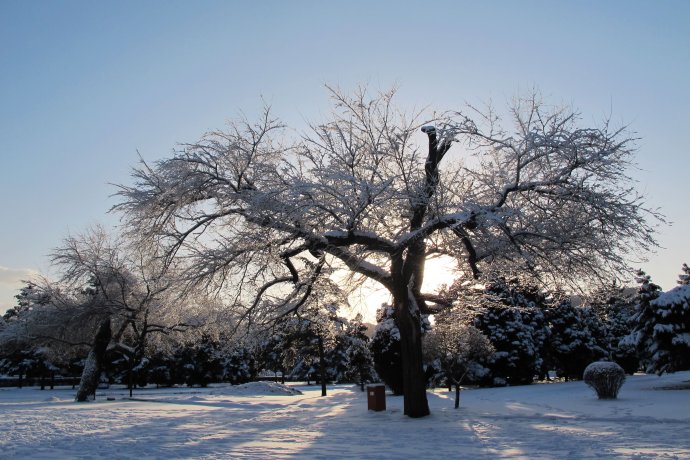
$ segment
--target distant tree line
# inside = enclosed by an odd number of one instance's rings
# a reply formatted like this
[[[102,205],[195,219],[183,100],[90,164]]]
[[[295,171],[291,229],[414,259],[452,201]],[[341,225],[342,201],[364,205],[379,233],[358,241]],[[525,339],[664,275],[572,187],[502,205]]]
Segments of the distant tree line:
[[[527,384],[552,378],[580,379],[587,364],[601,360],[617,362],[629,375],[635,372],[662,373],[690,369],[690,271],[684,263],[677,287],[665,293],[642,270],[636,273],[637,289],[613,285],[595,290],[577,303],[563,292],[546,292],[524,278],[496,276],[486,283],[460,279],[442,293],[453,300],[452,306],[424,322],[425,368],[428,385],[454,387],[459,392],[460,385],[498,386]],[[311,304],[298,313],[282,317],[267,327],[237,337],[222,328],[200,326],[151,337],[137,363],[132,363],[138,336],[124,333],[117,346],[108,347],[100,380],[110,383],[121,383],[133,387],[149,385],[168,386],[177,385],[204,386],[218,382],[239,383],[268,378],[285,381],[370,383],[381,378],[395,394],[403,394],[399,336],[389,305],[380,307],[374,336],[370,338],[360,315],[350,320],[339,315],[337,304],[322,306]],[[52,305],[49,291],[29,282],[17,296],[17,305],[7,312],[0,323],[0,372],[19,386],[29,384],[45,386],[67,381],[72,383],[83,373],[89,343],[68,343],[54,338],[30,336],[26,331],[41,329],[28,323],[40,320]]]
[[[158,386],[186,385],[191,386],[206,386],[211,383],[226,382],[236,385],[258,379],[297,380],[311,382],[348,382],[363,384],[376,380],[366,327],[360,316],[350,319],[339,316],[337,305],[331,305],[324,309],[308,308],[298,314],[281,318],[268,328],[257,329],[252,333],[233,336],[230,332],[208,324],[150,338],[141,356],[133,363],[133,351],[137,346],[137,337],[132,334],[123,334],[116,346],[107,347],[98,382],[124,384],[134,388],[154,384]],[[32,337],[22,331],[33,329],[29,322],[38,317],[37,310],[50,308],[50,301],[34,283],[28,283],[17,297],[19,304],[7,312],[0,323],[0,373],[19,386],[68,382],[72,383],[82,375],[91,344],[73,344],[47,337]]]

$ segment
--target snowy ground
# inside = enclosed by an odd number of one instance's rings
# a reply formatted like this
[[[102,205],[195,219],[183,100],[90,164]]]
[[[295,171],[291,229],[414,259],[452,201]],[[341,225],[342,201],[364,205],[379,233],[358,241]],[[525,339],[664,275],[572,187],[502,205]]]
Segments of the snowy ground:
[[[134,400],[129,400],[125,390],[99,390],[97,402],[77,404],[72,402],[74,390],[0,389],[0,457],[5,458],[276,458],[473,458],[577,459],[584,458],[690,458],[690,371],[661,377],[637,376],[628,378],[617,401],[599,401],[584,383],[577,382],[490,389],[467,390],[462,393],[460,410],[453,410],[452,395],[440,390],[428,393],[433,416],[413,420],[402,415],[402,398],[387,396],[387,412],[367,412],[366,394],[351,386],[329,387],[329,397],[321,398],[319,387],[298,386],[303,394],[287,395],[277,388],[260,385],[195,389],[136,390]]]

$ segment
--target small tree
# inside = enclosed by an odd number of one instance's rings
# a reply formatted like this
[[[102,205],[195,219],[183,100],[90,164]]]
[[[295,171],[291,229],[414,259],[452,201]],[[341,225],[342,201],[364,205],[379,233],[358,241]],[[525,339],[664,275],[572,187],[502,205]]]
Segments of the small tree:
[[[340,336],[340,340],[343,345],[347,362],[347,368],[344,375],[344,380],[359,383],[361,391],[364,391],[364,384],[375,381],[377,377],[374,367],[374,360],[369,348],[369,338],[366,334],[367,328],[362,322],[362,317],[359,313],[354,319],[348,322],[345,332]]]
[[[493,355],[494,349],[489,340],[480,330],[473,326],[465,324],[461,321],[443,321],[430,333],[425,342],[432,351],[429,352],[437,356],[439,360],[441,373],[450,388],[451,385],[455,387],[455,409],[459,408],[460,392],[460,387],[465,381],[466,377],[476,380],[485,376],[490,371],[484,366]]]

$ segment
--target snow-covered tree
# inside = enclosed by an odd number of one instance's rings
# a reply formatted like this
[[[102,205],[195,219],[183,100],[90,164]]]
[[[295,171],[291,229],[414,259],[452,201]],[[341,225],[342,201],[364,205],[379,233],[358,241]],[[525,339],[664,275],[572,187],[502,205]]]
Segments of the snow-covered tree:
[[[454,299],[454,309],[469,319],[469,323],[479,329],[489,340],[495,350],[491,362],[487,364],[490,370],[484,377],[482,383],[497,385],[531,383],[536,375],[543,373],[543,360],[542,351],[548,332],[543,313],[547,300],[546,294],[535,284],[528,279],[515,276],[507,278],[496,273],[487,275],[483,284],[460,279],[443,294]],[[444,315],[435,315],[444,323]]]
[[[403,394],[403,382],[402,361],[400,343],[400,332],[395,322],[393,307],[383,304],[377,312],[377,323],[374,334],[370,343],[370,348],[374,361],[376,373],[395,395],[399,395]]]
[[[659,297],[662,291],[661,287],[651,281],[651,277],[641,270],[637,270],[635,278],[639,286],[636,298],[636,311],[632,319],[633,325],[633,331],[620,342],[625,346],[635,346],[642,365],[646,370],[651,364],[654,345],[654,329],[656,322],[656,308],[652,305],[652,301]]]
[[[550,328],[550,333],[548,341],[548,348],[553,360],[557,374],[568,379],[581,379],[585,368],[591,363],[609,357],[607,349],[606,332],[603,324],[591,308],[574,306],[569,297],[563,297],[547,310],[547,318]]]
[[[655,299],[650,302],[650,306],[653,310],[654,316],[651,341],[646,350],[646,355],[648,359],[646,368],[647,372],[654,372],[659,374],[690,369],[690,285],[682,284],[667,292],[661,294]]]
[[[259,371],[268,371],[273,372],[275,379],[280,374],[282,383],[285,383],[287,353],[290,342],[290,331],[287,317],[275,322],[270,328],[262,331],[258,335],[254,353]]]
[[[242,384],[250,381],[255,377],[256,373],[255,360],[253,355],[249,349],[239,344],[230,348],[226,354],[223,363],[223,381],[235,384]]]
[[[682,272],[679,276],[679,278],[677,282],[679,285],[686,285],[690,284],[690,268],[685,262],[682,266]]]
[[[639,369],[640,364],[636,348],[626,337],[631,333],[634,327],[633,317],[636,311],[635,300],[630,288],[624,288],[615,283],[603,286],[593,292],[588,300],[588,304],[606,330],[606,340],[607,344],[605,348],[609,354],[608,358],[614,361],[622,367],[626,373],[632,374]]]
[[[468,380],[475,382],[485,377],[490,371],[486,366],[487,362],[491,359],[494,353],[494,349],[489,340],[480,330],[468,323],[466,316],[456,311],[449,310],[435,315],[435,320],[439,322],[425,338],[426,354],[437,359],[441,377],[449,388],[455,386],[455,408],[459,408],[460,392],[460,386]]]
[[[505,125],[496,111],[411,115],[395,108],[392,91],[370,97],[361,89],[352,97],[333,90],[333,115],[296,139],[284,134],[283,125],[266,110],[258,123],[234,122],[225,130],[212,132],[193,143],[182,145],[172,157],[134,170],[134,186],[121,186],[119,210],[123,212],[133,235],[163,243],[168,258],[187,263],[186,281],[232,292],[235,307],[246,318],[269,318],[298,308],[312,294],[311,285],[327,264],[378,282],[392,294],[395,321],[399,329],[405,394],[404,413],[415,418],[429,414],[422,357],[422,315],[436,311],[439,298],[422,291],[426,258],[442,252],[459,258],[475,275],[485,266],[502,262],[540,270],[545,278],[571,280],[578,277],[599,277],[624,269],[626,253],[640,245],[654,245],[650,216],[625,173],[635,148],[623,129],[612,129],[608,123],[592,128],[581,125],[576,111],[546,106],[537,96],[519,99],[512,105]],[[427,140],[420,139],[420,127]]]
[[[37,322],[45,323],[51,319],[47,313],[53,310],[53,301],[49,292],[43,287],[31,281],[27,281],[16,296],[17,304],[5,313],[0,330],[0,361],[4,362],[0,366],[5,368],[5,372],[19,376],[20,386],[26,378],[40,379],[41,390],[49,380],[52,389],[55,374],[69,374],[69,361],[83,352],[83,347],[74,347],[40,334],[34,334],[45,329],[36,327]],[[59,327],[59,320],[52,323]]]
[[[80,346],[91,345],[82,376],[82,387],[77,392],[77,400],[83,401],[91,398],[99,380],[103,365],[107,362],[106,352],[119,354],[131,378],[145,356],[147,343],[152,333],[168,333],[183,326],[181,318],[189,313],[189,309],[181,310],[179,297],[173,294],[175,284],[165,275],[173,268],[158,263],[154,254],[142,248],[127,245],[125,241],[111,238],[103,228],[96,227],[76,236],[68,236],[52,254],[52,262],[61,276],[58,282],[42,279],[29,286],[20,295],[20,309],[23,302],[33,302],[16,327],[8,328],[8,332],[16,333],[34,342]]]
[[[374,360],[369,348],[369,344],[370,340],[366,334],[367,329],[366,325],[362,323],[362,316],[358,314],[354,319],[348,321],[345,331],[337,337],[337,344],[336,349],[341,347],[346,363],[345,372],[339,380],[359,383],[362,391],[364,391],[364,384],[375,381],[377,377],[374,367]]]

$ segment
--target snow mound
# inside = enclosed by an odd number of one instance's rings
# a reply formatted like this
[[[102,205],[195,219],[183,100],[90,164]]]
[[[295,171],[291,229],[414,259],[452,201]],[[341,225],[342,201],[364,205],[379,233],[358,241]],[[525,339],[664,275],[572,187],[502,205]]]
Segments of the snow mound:
[[[244,384],[215,389],[209,394],[216,395],[225,395],[229,394],[236,395],[283,395],[287,396],[302,395],[303,393],[296,389],[279,383],[266,381],[259,381]]]

